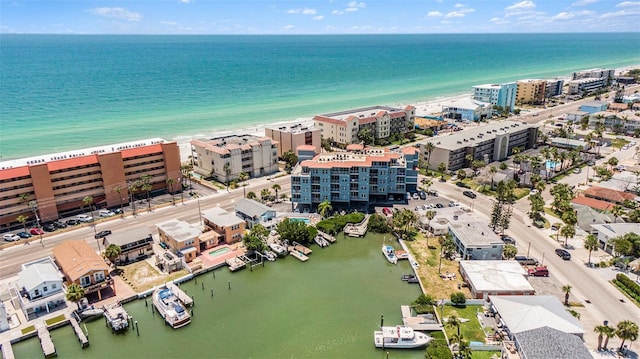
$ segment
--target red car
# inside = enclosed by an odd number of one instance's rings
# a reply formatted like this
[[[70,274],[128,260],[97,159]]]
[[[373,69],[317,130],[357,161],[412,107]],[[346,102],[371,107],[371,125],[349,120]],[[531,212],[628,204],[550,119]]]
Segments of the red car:
[[[31,228],[29,232],[32,235],[40,235],[44,234],[44,231],[42,229],[33,227],[35,228]]]
[[[390,208],[386,207],[385,207],[382,209],[382,213],[386,216],[391,216],[392,214],[392,210]]]

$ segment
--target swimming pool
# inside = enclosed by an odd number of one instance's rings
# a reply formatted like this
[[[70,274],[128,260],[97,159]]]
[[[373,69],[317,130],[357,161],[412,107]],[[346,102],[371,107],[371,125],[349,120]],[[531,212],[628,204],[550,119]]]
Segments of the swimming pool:
[[[310,219],[309,218],[301,217],[290,217],[289,220],[299,222],[303,222],[308,225],[310,223]]]
[[[222,247],[209,252],[208,254],[213,257],[218,256],[229,252],[232,250],[228,247]]]
[[[547,160],[546,163],[546,168],[549,169],[555,169],[560,166],[560,162],[549,160]]]

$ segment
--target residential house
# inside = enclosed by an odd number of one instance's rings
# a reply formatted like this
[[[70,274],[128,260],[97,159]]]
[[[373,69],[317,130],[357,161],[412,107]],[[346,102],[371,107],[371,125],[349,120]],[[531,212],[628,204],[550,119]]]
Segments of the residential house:
[[[277,145],[277,156],[281,158],[283,153],[290,151],[294,153],[299,146],[313,146],[320,149],[321,143],[321,130],[310,125],[298,124],[287,126],[281,126],[277,128],[265,128],[265,136],[271,138]]]
[[[122,232],[114,233],[104,238],[103,243],[105,248],[112,244],[119,246],[121,250],[121,254],[114,261],[119,265],[144,259],[154,254],[153,249],[153,237],[147,227],[138,227]]]
[[[320,148],[318,147],[317,147],[309,145],[302,145],[297,147],[295,152],[298,158],[298,163],[302,162],[303,161],[310,160],[321,152],[319,152]]]
[[[52,252],[59,267],[64,275],[67,286],[71,284],[77,284],[84,288],[85,296],[95,293],[98,295],[98,300],[102,300],[102,290],[109,288],[113,289],[113,280],[110,276],[110,268],[105,262],[102,257],[93,250],[85,240],[67,240],[53,248]]]
[[[601,187],[593,186],[583,191],[583,195],[586,197],[595,199],[611,203],[615,205],[622,205],[626,201],[632,201],[637,200],[638,196],[632,193]]]
[[[513,344],[516,349],[520,359],[546,359],[550,358],[559,359],[592,359],[593,357],[583,341],[578,336],[570,334],[546,326],[529,330],[514,334]],[[510,341],[503,341],[503,348],[502,352],[505,358],[512,358],[506,353],[512,351],[508,349]]]
[[[24,314],[30,320],[42,315],[47,314],[66,307],[65,296],[65,292],[62,275],[51,257],[47,257],[23,264],[15,287],[10,291],[13,303],[18,303]]]
[[[509,260],[462,260],[460,263],[460,272],[462,276],[462,280],[469,286],[472,298],[488,300],[489,296],[535,296],[535,291],[527,279],[527,274],[525,270],[517,261]]]
[[[600,248],[609,253],[615,253],[615,246],[610,241],[614,238],[623,236],[629,233],[633,233],[637,234],[640,233],[640,223],[609,223],[605,224],[592,224],[590,232],[598,238]]]
[[[272,208],[254,200],[243,198],[237,201],[235,205],[235,215],[245,221],[249,230],[255,225],[260,224],[268,229],[274,228],[275,223],[276,211]]]
[[[211,231],[215,233],[217,238],[217,245],[222,244],[232,244],[241,241],[246,227],[245,221],[241,218],[219,207],[215,207],[202,212],[205,228],[205,233]]]
[[[443,103],[443,117],[449,119],[465,121],[478,121],[492,118],[493,109],[492,111],[493,105],[487,102],[483,102],[469,98],[462,98],[460,99],[454,99]]]
[[[180,257],[183,257],[187,264],[200,255],[200,236],[203,232],[200,224],[190,224],[184,221],[175,219],[156,224],[158,230],[160,242],[163,243],[170,248],[173,253]]]

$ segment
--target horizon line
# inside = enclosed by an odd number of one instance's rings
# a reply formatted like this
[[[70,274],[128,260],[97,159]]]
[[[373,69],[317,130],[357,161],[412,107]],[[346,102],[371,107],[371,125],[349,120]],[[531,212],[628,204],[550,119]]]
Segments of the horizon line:
[[[188,33],[48,33],[26,32],[4,32],[0,31],[0,35],[44,35],[67,36],[343,36],[347,35],[354,36],[375,36],[398,35],[537,35],[572,34],[640,34],[640,30],[636,31],[604,31],[582,32],[435,32],[379,33],[285,33],[243,33],[231,34],[209,33],[196,34]]]

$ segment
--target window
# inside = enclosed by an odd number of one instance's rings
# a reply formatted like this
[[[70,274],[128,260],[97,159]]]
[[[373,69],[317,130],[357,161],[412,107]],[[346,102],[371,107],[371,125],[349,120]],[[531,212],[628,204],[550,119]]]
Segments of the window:
[[[95,282],[99,282],[103,281],[105,277],[103,272],[98,272],[94,273],[94,280]]]
[[[43,292],[47,292],[48,291],[48,287],[46,286],[43,287]]]
[[[83,287],[89,286],[91,284],[91,280],[90,276],[80,277],[80,285]]]
[[[52,283],[51,287],[53,288],[51,289],[56,289],[57,287],[58,286],[54,283]]]

